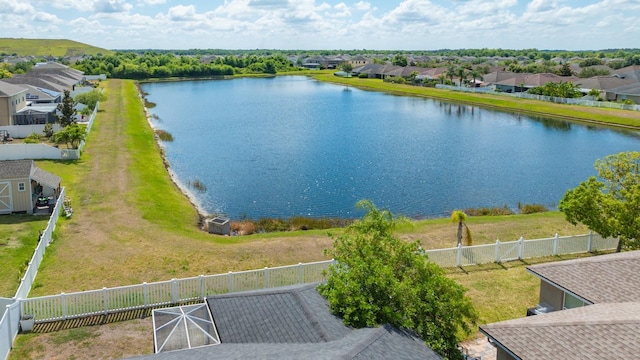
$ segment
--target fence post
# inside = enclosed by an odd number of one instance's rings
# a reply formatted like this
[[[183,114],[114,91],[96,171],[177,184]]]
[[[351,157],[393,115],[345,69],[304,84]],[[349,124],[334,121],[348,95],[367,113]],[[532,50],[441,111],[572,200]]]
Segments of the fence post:
[[[108,314],[108,307],[109,309],[108,303],[107,288],[105,287],[103,287],[103,297],[104,311],[104,315],[107,316]]]
[[[270,278],[269,280],[270,275],[269,268],[267,267],[265,267],[263,272],[264,274],[264,286],[265,288],[269,288],[270,286]]]
[[[12,330],[11,311],[10,306],[12,305],[6,305],[5,310],[5,314],[7,314],[7,322],[9,326],[7,326],[8,334],[8,339],[9,349],[11,349],[13,343]]]
[[[228,274],[229,282],[229,292],[233,292],[234,286],[233,272],[231,271],[230,270]]]
[[[500,243],[499,239],[496,240],[495,251],[495,259],[496,263],[501,263],[500,252]]]
[[[462,246],[460,243],[457,248],[457,266],[460,267],[462,266]]]
[[[146,282],[143,282],[143,290],[144,304],[145,308],[148,307],[149,303],[148,285]]]
[[[523,259],[524,244],[524,240],[522,235],[518,241],[519,246],[518,253],[518,259],[521,260]]]
[[[558,255],[559,237],[558,233],[555,234],[553,249],[553,256],[557,256]]]
[[[201,298],[205,299],[204,298],[206,295],[206,291],[204,275],[200,274],[202,275],[199,275],[199,283],[201,291]]]
[[[300,263],[298,265],[298,284],[302,284],[304,281],[304,272],[303,265],[304,264]]]
[[[593,234],[591,230],[590,229],[588,236],[588,245],[587,252],[592,252],[592,248]]]
[[[68,311],[66,301],[65,293],[64,292],[59,295],[61,296],[62,312],[63,320],[67,320],[66,319],[68,315]]]
[[[173,304],[176,304],[178,299],[178,292],[177,279],[173,278],[171,284],[171,300]]]

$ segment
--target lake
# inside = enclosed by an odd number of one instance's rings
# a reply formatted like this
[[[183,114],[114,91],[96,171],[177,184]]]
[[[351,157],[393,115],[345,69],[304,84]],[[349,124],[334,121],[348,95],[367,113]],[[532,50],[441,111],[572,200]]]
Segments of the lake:
[[[141,85],[149,100],[158,105],[150,110],[155,117],[153,125],[172,134],[175,141],[164,143],[171,167],[183,184],[202,183],[207,191],[191,190],[208,213],[225,215],[235,219],[246,218],[307,216],[312,217],[357,217],[362,215],[354,206],[359,199],[370,199],[380,208],[413,218],[449,216],[451,210],[478,207],[508,207],[515,209],[520,204],[542,204],[554,210],[565,192],[596,173],[593,166],[596,159],[619,152],[640,149],[639,133],[521,115],[421,98],[396,96],[319,82],[301,75],[271,78],[243,78],[230,80],[147,83]]]

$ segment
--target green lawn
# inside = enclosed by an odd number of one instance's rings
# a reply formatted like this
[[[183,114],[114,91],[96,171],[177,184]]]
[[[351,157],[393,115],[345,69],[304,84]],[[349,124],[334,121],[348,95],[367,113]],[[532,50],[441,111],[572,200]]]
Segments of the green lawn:
[[[44,216],[22,215],[0,215],[0,264],[2,264],[2,271],[0,271],[0,297],[6,297],[10,298],[14,296],[22,277],[33,254],[38,242],[40,231],[45,230],[49,218]]]

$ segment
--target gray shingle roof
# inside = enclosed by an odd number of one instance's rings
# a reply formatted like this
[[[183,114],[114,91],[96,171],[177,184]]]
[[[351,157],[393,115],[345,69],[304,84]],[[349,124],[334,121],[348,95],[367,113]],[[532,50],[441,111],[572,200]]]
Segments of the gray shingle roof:
[[[637,358],[640,345],[640,303],[598,304],[506,321],[480,326],[480,330],[492,339],[499,347],[508,349],[512,354],[522,359],[552,359],[557,360],[572,359],[626,359]]]
[[[341,319],[329,313],[328,302],[315,290],[316,284],[312,284],[266,290],[213,296],[207,299],[221,340],[221,344],[192,349],[158,353],[154,355],[139,357],[138,359],[168,360],[189,358],[194,360],[215,359],[406,359],[418,359],[433,360],[442,359],[412,333],[386,325],[375,328],[354,329],[344,325]]]
[[[0,179],[11,179],[28,178],[30,177],[33,161],[34,160],[9,160],[5,161],[0,161]]]
[[[528,271],[544,280],[593,303],[604,303],[640,301],[640,251],[632,251],[558,262],[541,264],[528,267]]]
[[[61,180],[61,178],[53,174],[43,170],[35,166],[33,160],[7,160],[5,161],[0,161],[0,179],[32,179],[42,184],[55,189],[59,187]]]

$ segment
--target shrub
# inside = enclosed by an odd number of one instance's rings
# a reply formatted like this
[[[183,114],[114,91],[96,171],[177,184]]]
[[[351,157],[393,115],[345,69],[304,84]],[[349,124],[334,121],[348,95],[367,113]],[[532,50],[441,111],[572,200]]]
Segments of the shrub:
[[[475,208],[465,209],[464,211],[467,215],[472,216],[493,216],[508,215],[512,215],[515,213],[505,205],[506,206],[500,207],[487,207]]]
[[[534,213],[547,212],[548,210],[544,205],[540,204],[524,204],[520,209],[520,213],[523,214],[530,214]]]
[[[255,224],[252,221],[248,220],[243,220],[241,221],[234,221],[230,222],[230,229],[233,234],[242,235],[250,235],[256,232],[256,228]]]
[[[35,144],[40,143],[40,135],[36,133],[33,133],[24,139],[24,143],[31,144]]]
[[[54,133],[53,126],[51,123],[46,123],[44,126],[43,132],[47,138],[51,137],[53,134]]]
[[[358,78],[367,78],[369,77],[368,74],[363,73],[359,73],[358,76]]]

